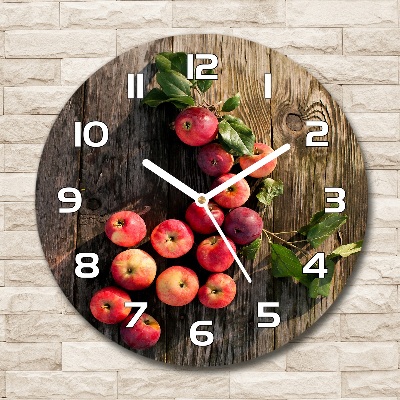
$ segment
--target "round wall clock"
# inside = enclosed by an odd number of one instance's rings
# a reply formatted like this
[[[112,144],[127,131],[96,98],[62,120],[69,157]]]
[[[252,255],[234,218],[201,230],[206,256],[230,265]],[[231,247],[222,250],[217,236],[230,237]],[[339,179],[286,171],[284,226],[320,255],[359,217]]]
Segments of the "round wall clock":
[[[219,366],[247,361],[274,351],[309,328],[338,297],[353,269],[366,228],[367,206],[367,185],[361,152],[351,128],[340,108],[320,83],[307,72],[285,56],[254,42],[222,35],[185,35],[166,38],[139,46],[119,56],[94,73],[72,96],[56,119],[43,150],[37,178],[36,207],[38,228],[44,253],[58,285],[80,314],[108,338],[148,358],[177,365],[194,366]]]

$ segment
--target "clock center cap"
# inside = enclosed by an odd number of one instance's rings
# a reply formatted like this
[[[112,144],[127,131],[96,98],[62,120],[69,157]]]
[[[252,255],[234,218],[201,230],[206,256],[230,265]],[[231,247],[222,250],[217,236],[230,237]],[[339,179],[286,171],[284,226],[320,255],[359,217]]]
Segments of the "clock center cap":
[[[195,202],[197,206],[202,207],[206,207],[208,203],[208,200],[205,195],[201,193]]]

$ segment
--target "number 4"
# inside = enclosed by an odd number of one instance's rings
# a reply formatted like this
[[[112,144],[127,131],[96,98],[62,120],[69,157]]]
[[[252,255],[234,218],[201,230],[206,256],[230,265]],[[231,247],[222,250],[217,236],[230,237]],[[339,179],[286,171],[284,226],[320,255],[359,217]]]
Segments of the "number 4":
[[[325,267],[325,253],[321,252],[319,252],[314,255],[307,263],[303,268],[302,272],[305,274],[318,274],[318,278],[324,278],[328,271]],[[317,262],[318,264],[318,268],[312,268]]]

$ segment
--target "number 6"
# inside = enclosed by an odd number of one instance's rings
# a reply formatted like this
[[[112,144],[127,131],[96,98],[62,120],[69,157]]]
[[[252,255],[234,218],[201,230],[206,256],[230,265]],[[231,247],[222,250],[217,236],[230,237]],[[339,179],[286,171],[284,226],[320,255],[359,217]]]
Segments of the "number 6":
[[[198,346],[206,346],[210,345],[213,341],[213,335],[211,332],[207,331],[197,331],[196,329],[201,325],[205,325],[210,326],[212,325],[212,321],[196,321],[198,322],[193,323],[190,329],[190,338],[193,343]],[[204,341],[199,341],[196,336],[201,336],[201,335],[206,337],[207,339]]]

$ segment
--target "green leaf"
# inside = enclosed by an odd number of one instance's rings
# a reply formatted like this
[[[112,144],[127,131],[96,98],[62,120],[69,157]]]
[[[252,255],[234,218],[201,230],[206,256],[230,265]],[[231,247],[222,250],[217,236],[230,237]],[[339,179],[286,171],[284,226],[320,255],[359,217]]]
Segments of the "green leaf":
[[[272,203],[273,198],[283,194],[283,187],[284,189],[283,182],[280,180],[274,180],[271,178],[266,178],[264,179],[263,180],[263,185],[260,190],[258,194],[256,196],[258,200],[262,203],[266,205],[271,205]]]
[[[325,260],[325,267],[328,271],[324,278],[317,278],[313,279],[309,286],[309,295],[311,298],[315,298],[319,295],[326,297],[328,297],[330,292],[330,286],[332,279],[334,271],[335,264],[331,259],[327,258]]]
[[[309,224],[303,227],[298,230],[299,233],[305,236],[308,234],[309,230],[323,220],[321,219],[326,216],[325,211],[322,210],[322,211],[317,212],[311,219]]]
[[[222,107],[222,111],[227,112],[233,111],[236,108],[240,105],[240,95],[238,92],[236,95],[226,100]]]
[[[212,85],[214,81],[215,80],[209,79],[198,79],[196,82],[197,86],[202,93],[205,93]],[[204,75],[210,74],[214,74],[214,70],[213,69],[211,70],[206,70]]]
[[[271,243],[271,251],[272,269],[272,273],[274,277],[293,277],[308,286],[309,282],[306,276],[302,272],[303,267],[300,261],[292,251],[285,247],[281,245]]]
[[[156,65],[159,71],[164,72],[168,72],[172,70],[176,71],[180,73],[186,77],[187,71],[187,54],[183,52],[175,52],[177,53],[169,52],[163,52],[158,54],[155,58]]]
[[[259,237],[252,242],[241,249],[243,255],[246,259],[253,260],[255,259],[257,253],[261,246],[261,240]]]
[[[342,216],[335,213],[328,213],[322,219],[319,223],[313,226],[308,232],[307,236],[307,240],[311,245],[314,248],[318,247],[342,225],[346,222],[347,216]]]
[[[363,242],[362,240],[360,241],[340,246],[331,252],[328,256],[329,258],[342,257],[346,257],[350,256],[350,255],[361,251]]]
[[[158,83],[165,94],[170,97],[185,96],[185,95],[190,96],[191,92],[190,89],[191,86],[189,81],[180,73],[176,71],[172,71],[165,72],[157,72],[156,77]]]
[[[142,100],[142,103],[148,105],[152,107],[156,107],[160,104],[168,100],[168,96],[161,90],[157,88],[154,88],[148,92]]]
[[[252,155],[255,141],[255,137],[250,128],[245,125],[240,119],[229,115],[225,115],[219,124],[219,134],[218,136],[219,142],[225,150],[235,156]]]
[[[142,103],[150,106],[151,107],[156,107],[160,104],[170,102],[174,104],[178,108],[184,108],[195,104],[194,99],[190,96],[180,96],[170,97],[166,95],[163,91],[157,88],[154,88],[143,98]]]

